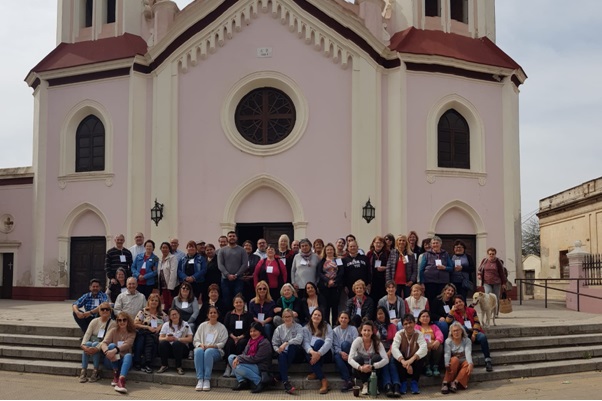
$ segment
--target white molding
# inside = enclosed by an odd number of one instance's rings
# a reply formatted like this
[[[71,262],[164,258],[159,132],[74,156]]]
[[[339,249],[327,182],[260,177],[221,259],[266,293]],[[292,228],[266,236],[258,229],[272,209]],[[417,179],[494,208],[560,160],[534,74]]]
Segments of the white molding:
[[[58,177],[59,179],[59,186],[63,187],[61,182],[65,183],[70,181],[93,180],[100,179],[111,180],[110,184],[112,185],[113,169],[113,142],[114,128],[110,114],[106,108],[100,103],[90,99],[86,99],[75,105],[67,114],[61,126],[60,133],[60,156]],[[76,131],[78,126],[84,118],[89,115],[93,115],[100,119],[104,126],[105,132],[105,167],[103,171],[93,172],[75,172],[75,145]],[[76,179],[75,176],[81,176],[81,179]],[[110,186],[108,181],[105,182]]]
[[[427,116],[426,125],[427,165],[426,172],[428,182],[433,183],[436,176],[458,177],[475,178],[480,180],[479,184],[484,186],[486,177],[485,154],[485,139],[484,124],[476,107],[468,100],[456,94],[452,94],[439,99],[430,109]],[[462,115],[467,122],[469,127],[470,155],[470,169],[444,168],[438,167],[438,123],[442,115],[448,110],[453,108]]]
[[[292,2],[285,0],[246,0],[232,7],[219,18],[188,41],[188,45],[182,46],[182,50],[174,56],[183,73],[188,71],[189,66],[194,66],[225,45],[226,40],[233,38],[235,32],[241,32],[244,26],[251,24],[252,18],[257,18],[260,11],[265,13],[269,12],[274,19],[278,18],[282,24],[288,26],[290,32],[295,32],[299,38],[304,40],[306,44],[311,45],[344,69],[348,68],[350,60],[354,60],[362,49],[353,49],[354,45]],[[387,56],[391,53],[385,45],[370,40],[372,35],[368,33],[365,38],[378,53]],[[157,46],[148,52],[154,58],[159,55],[161,50],[165,48],[167,43],[171,43],[175,38],[170,34]],[[357,24],[358,29],[367,30],[363,25]],[[322,4],[318,7],[323,8]]]
[[[307,128],[309,117],[309,106],[300,86],[291,78],[277,71],[261,71],[247,75],[236,83],[228,93],[221,109],[221,122],[224,133],[232,145],[244,152],[257,156],[269,156],[283,152],[291,148],[301,139]],[[235,122],[235,111],[242,98],[254,89],[266,86],[276,88],[287,94],[293,102],[296,110],[296,121],[290,134],[280,142],[268,145],[259,145],[249,142],[238,132]]]
[[[69,182],[94,181],[100,181],[104,180],[107,187],[112,187],[114,178],[115,175],[111,173],[97,172],[82,172],[78,173],[74,173],[56,177],[58,180],[58,187],[64,190]]]
[[[225,204],[224,211],[220,225],[224,233],[234,229],[236,225],[236,214],[243,201],[251,194],[255,191],[261,188],[269,188],[281,194],[290,206],[293,216],[293,224],[295,232],[295,238],[304,238],[307,226],[307,222],[304,215],[302,204],[299,198],[292,188],[285,182],[274,176],[267,174],[260,174],[250,178],[234,189]]]
[[[66,68],[62,68],[48,71],[36,72],[31,71],[26,78],[26,81],[30,87],[37,77],[41,80],[49,80],[100,72],[123,68],[131,68],[134,62],[145,60],[140,58],[138,55],[135,57],[131,57],[124,59],[89,64]],[[109,78],[95,79],[94,82],[101,81],[107,79],[122,78],[124,77],[107,77]]]

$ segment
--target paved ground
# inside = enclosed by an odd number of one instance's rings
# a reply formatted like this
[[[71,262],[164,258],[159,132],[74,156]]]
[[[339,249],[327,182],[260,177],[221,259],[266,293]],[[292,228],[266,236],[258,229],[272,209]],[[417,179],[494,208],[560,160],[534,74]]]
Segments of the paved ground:
[[[133,382],[126,384],[129,392],[126,396],[116,393],[106,379],[96,383],[79,384],[76,377],[70,377],[0,371],[0,380],[1,386],[0,399],[120,399],[126,397],[132,399],[176,399],[180,400],[191,399],[234,399],[238,400],[257,399],[300,399],[354,399],[351,394],[332,391],[325,395],[320,395],[315,391],[303,391],[294,396],[287,395],[278,389],[272,389],[260,394],[251,394],[248,390],[239,393],[226,389],[214,389],[210,392],[200,394],[193,389],[177,386]],[[456,399],[461,400],[482,399],[600,399],[601,394],[602,372],[594,372],[488,382],[471,384],[469,389],[456,394],[443,395],[434,388],[426,388],[421,395],[406,395],[401,399]],[[387,399],[383,394],[378,399]]]
[[[548,302],[548,309],[544,308],[543,301],[535,300],[523,301],[523,305],[518,305],[518,301],[513,301],[513,312],[509,314],[500,314],[497,324],[501,327],[514,327],[543,326],[569,324],[579,324],[602,323],[602,314],[592,314],[567,310],[563,302],[553,301]],[[35,324],[43,326],[54,326],[77,327],[71,315],[71,302],[67,301],[61,302],[50,302],[7,300],[0,300],[0,322],[26,325]]]

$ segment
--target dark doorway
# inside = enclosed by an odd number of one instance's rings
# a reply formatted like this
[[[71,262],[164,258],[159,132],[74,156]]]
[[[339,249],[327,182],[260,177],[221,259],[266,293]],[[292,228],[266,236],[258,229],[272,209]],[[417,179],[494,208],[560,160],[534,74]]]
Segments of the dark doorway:
[[[93,278],[98,278],[101,282],[101,287],[105,288],[106,279],[104,267],[105,263],[106,249],[106,241],[105,237],[71,237],[70,265],[70,292],[69,294],[71,299],[76,299],[85,293],[89,291],[89,281]]]
[[[475,254],[476,250],[476,235],[472,235],[460,234],[456,235],[452,234],[437,234],[442,240],[442,248],[448,252],[450,256],[453,256],[453,243],[457,240],[463,241],[466,245],[465,253],[472,256],[475,262],[475,269],[478,269],[480,261],[479,256]],[[476,276],[476,272],[473,272],[470,278],[473,283],[477,283]],[[469,294],[470,296],[473,294]]]
[[[238,239],[238,242],[241,246],[244,241],[248,240],[253,243],[253,249],[255,250],[258,239],[265,238],[268,244],[273,244],[277,249],[279,236],[283,234],[287,234],[291,242],[294,240],[294,229],[292,223],[238,223],[236,226],[236,231]]]
[[[525,285],[525,291],[526,291],[525,295],[530,296],[534,296],[534,288],[533,284],[535,280],[535,271],[533,270],[526,270],[524,271],[525,275],[525,279],[530,280],[525,282],[530,283]]]
[[[5,299],[12,299],[12,284],[13,280],[14,260],[14,253],[3,253],[2,256],[2,284],[0,288],[0,298]]]

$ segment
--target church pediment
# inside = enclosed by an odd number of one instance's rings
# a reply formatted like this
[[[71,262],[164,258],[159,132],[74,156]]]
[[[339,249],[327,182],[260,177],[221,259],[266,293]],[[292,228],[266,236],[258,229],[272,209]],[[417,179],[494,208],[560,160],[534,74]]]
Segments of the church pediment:
[[[343,68],[347,68],[354,58],[360,55],[385,68],[395,68],[401,65],[395,54],[382,43],[374,39],[357,16],[340,6],[336,1],[324,0],[315,1],[309,0],[225,0],[216,6],[214,2],[208,1],[191,4],[180,14],[167,35],[148,52],[152,61],[149,66],[150,71],[156,69],[169,59],[177,62],[183,73],[220,49],[227,41],[232,39],[248,25],[261,22],[258,18],[260,13],[266,13],[277,19],[293,34]]]

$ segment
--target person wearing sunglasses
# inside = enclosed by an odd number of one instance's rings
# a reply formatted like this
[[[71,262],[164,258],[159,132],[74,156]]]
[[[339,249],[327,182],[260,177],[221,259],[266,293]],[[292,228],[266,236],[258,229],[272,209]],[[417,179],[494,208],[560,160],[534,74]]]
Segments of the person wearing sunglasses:
[[[131,353],[136,335],[133,319],[127,313],[122,311],[116,317],[117,326],[110,330],[104,338],[101,344],[101,350],[112,367],[114,375],[111,385],[115,387],[115,391],[122,393],[127,393],[126,384],[126,377],[133,363],[133,358]]]
[[[98,306],[100,316],[91,321],[82,339],[81,347],[82,351],[82,367],[79,378],[79,383],[92,382],[97,382],[100,378],[99,371],[101,358],[100,347],[100,343],[108,332],[115,327],[115,323],[111,318],[111,308],[109,302],[104,302]],[[91,376],[87,378],[87,370],[90,358],[91,356],[94,368]]]
[[[256,296],[249,303],[249,310],[253,315],[254,321],[260,323],[263,327],[267,338],[271,340],[273,332],[273,323],[275,303],[271,297],[267,282],[262,280],[257,283],[256,288]]]

